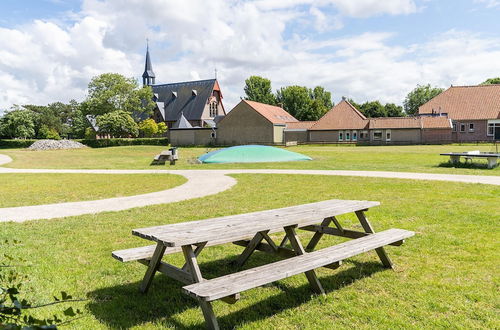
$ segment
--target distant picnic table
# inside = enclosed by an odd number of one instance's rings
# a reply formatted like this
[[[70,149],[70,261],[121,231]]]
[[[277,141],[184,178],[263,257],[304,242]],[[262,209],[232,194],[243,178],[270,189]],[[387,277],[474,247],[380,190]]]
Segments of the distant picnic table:
[[[324,295],[324,290],[315,273],[316,268],[324,267],[332,269],[338,268],[343,260],[371,250],[375,250],[383,265],[388,268],[392,268],[393,264],[383,247],[387,245],[401,246],[405,239],[413,236],[415,232],[399,229],[391,229],[376,233],[364,213],[371,207],[378,206],[380,202],[351,200],[329,200],[320,202],[277,209],[244,214],[132,230],[132,234],[157,243],[153,245],[112,252],[113,257],[123,262],[136,260],[148,267],[140,287],[141,292],[147,292],[155,273],[160,272],[185,284],[183,292],[197,299],[204,315],[207,328],[218,329],[218,323],[210,302],[219,299],[228,303],[235,303],[240,297],[240,292],[264,285],[297,274],[304,272],[314,292]],[[204,279],[196,259],[205,247],[231,243],[245,247],[235,263],[240,268],[256,250],[285,257],[286,259],[212,279]],[[355,212],[364,231],[356,231],[344,228],[335,216]],[[349,241],[312,252],[324,234],[354,239]],[[185,264],[180,268],[161,260],[164,255],[181,252],[184,254]],[[313,236],[304,249],[297,234],[297,229],[314,232]],[[285,231],[282,243],[277,243],[268,235]],[[291,247],[287,247],[287,241]]]
[[[458,165],[460,162],[460,158],[462,157],[466,160],[464,161],[471,160],[471,162],[473,158],[477,158],[482,159],[486,158],[488,162],[488,168],[490,169],[496,167],[498,164],[498,160],[500,157],[500,153],[485,152],[481,152],[477,150],[473,151],[465,152],[458,152],[442,153],[439,155],[446,156],[450,156],[450,162],[454,165]]]

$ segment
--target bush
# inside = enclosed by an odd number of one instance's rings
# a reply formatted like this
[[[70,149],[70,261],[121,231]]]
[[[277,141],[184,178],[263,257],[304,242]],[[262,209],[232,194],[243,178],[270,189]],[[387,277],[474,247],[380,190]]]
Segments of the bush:
[[[99,128],[99,133],[109,134],[110,136],[123,138],[128,137],[134,137],[138,136],[139,131],[138,126],[130,115],[130,114],[122,110],[120,110],[111,112],[98,116],[96,120]]]
[[[61,138],[58,132],[53,128],[49,128],[48,126],[44,125],[43,124],[39,131],[38,137],[42,139],[47,139],[60,140]]]
[[[145,137],[151,137],[155,136],[158,132],[158,124],[152,119],[147,119],[141,122],[140,122],[138,126],[140,131],[143,135]]]
[[[13,148],[27,148],[37,140],[29,139],[0,139],[0,148],[6,149]]]
[[[134,138],[136,139],[128,138],[112,138],[110,139],[89,139],[77,140],[81,143],[93,148],[113,147],[118,146],[143,145],[163,145],[165,146],[169,144],[168,138]]]
[[[84,138],[84,139],[88,140],[92,139],[96,139],[96,133],[92,128],[88,127],[85,129]]]

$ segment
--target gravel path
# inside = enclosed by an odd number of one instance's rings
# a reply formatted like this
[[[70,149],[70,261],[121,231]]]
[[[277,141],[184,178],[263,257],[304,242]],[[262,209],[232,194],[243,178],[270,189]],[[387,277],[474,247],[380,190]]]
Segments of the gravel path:
[[[371,177],[443,181],[500,185],[500,176],[485,176],[463,175],[420,173],[369,171],[314,170],[274,170],[270,169],[230,170],[81,170],[47,169],[22,169],[0,168],[0,173],[81,173],[104,174],[172,174],[181,175],[189,179],[185,184],[163,191],[133,196],[105,199],[101,200],[63,203],[22,207],[0,208],[0,222],[12,221],[19,222],[34,220],[56,218],[111,211],[118,211],[143,206],[176,202],[216,194],[230,188],[236,184],[237,180],[227,175],[244,173],[265,174],[294,174]],[[9,156],[0,155],[0,165],[12,161]]]

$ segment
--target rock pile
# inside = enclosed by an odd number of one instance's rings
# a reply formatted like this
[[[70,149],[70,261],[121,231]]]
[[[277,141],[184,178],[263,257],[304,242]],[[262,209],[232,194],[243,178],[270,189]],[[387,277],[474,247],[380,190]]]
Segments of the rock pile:
[[[34,150],[45,150],[66,149],[70,149],[85,148],[86,146],[78,142],[70,140],[39,140],[35,142],[27,149]]]

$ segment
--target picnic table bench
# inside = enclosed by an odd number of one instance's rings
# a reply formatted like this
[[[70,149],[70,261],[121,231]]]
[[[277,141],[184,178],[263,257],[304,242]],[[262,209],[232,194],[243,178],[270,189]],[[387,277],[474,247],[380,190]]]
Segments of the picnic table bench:
[[[486,158],[488,162],[488,167],[489,169],[493,168],[498,165],[498,160],[500,157],[500,153],[486,152],[480,152],[479,150],[464,152],[458,152],[442,153],[439,155],[446,156],[450,156],[450,162],[454,165],[460,164],[460,157],[464,157],[466,164],[469,159],[472,163],[472,158],[477,158],[482,159]]]
[[[376,233],[364,213],[371,207],[378,206],[379,202],[350,200],[330,200],[320,202],[277,209],[174,224],[132,230],[132,234],[157,243],[153,245],[112,252],[113,257],[123,262],[137,261],[146,265],[147,269],[140,287],[141,292],[147,292],[155,273],[160,272],[187,285],[182,288],[183,292],[197,299],[204,315],[207,328],[218,329],[218,324],[210,302],[219,299],[228,303],[234,303],[240,298],[240,292],[257,287],[301,273],[305,274],[314,292],[324,295],[324,290],[315,273],[315,269],[322,267],[336,269],[346,259],[368,251],[375,250],[385,268],[393,268],[393,264],[383,247],[387,245],[401,246],[405,239],[413,236],[414,232],[401,229],[391,229]],[[256,250],[281,256],[287,259],[212,279],[204,279],[196,258],[206,246],[220,245],[225,243],[232,243],[246,247],[234,263],[241,267]],[[342,227],[337,216],[354,212],[364,231],[349,230]],[[349,238],[353,240],[319,250],[313,251],[324,234]],[[181,252],[184,254],[185,265],[180,268],[162,261],[164,255]],[[297,229],[315,232],[305,249],[297,234]],[[285,236],[279,245],[268,235],[285,231]],[[286,246],[287,240],[292,248]]]
[[[175,165],[175,163],[178,159],[178,152],[176,147],[171,147],[173,148],[169,148],[169,150],[165,150],[156,155],[155,156],[151,164],[152,165],[164,165],[168,160],[170,163],[170,165]]]

